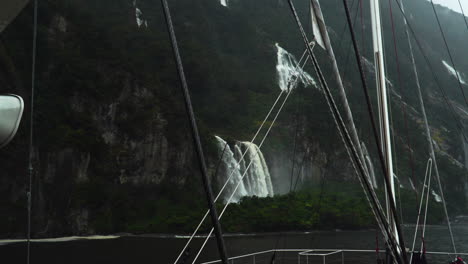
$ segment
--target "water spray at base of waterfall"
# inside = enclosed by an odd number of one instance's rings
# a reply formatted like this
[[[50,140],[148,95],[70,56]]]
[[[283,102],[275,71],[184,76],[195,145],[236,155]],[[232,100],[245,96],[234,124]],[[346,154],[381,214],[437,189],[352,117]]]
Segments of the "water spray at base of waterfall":
[[[232,202],[236,203],[240,201],[242,197],[249,196],[266,197],[275,195],[268,167],[263,154],[256,144],[249,142],[236,142],[233,153],[230,146],[223,139],[218,136],[215,136],[218,146],[219,153],[223,155],[221,159],[221,165],[218,178],[220,182],[225,183],[232,174],[232,176],[222,196],[226,202],[227,201],[235,188],[238,182],[242,180],[242,181],[231,201]],[[247,171],[245,170],[249,163],[252,163]],[[245,151],[246,153],[243,159],[241,159]],[[245,177],[241,179],[244,174],[245,172]],[[222,153],[224,149],[224,154]]]

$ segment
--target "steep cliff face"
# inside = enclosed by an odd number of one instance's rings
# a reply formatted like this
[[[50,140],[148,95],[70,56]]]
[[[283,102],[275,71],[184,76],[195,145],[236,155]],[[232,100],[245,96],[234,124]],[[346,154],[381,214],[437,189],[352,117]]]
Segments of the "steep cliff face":
[[[159,73],[151,68],[132,68],[125,61],[131,54],[119,55],[118,50],[125,48],[116,43],[110,43],[102,36],[107,34],[106,24],[96,27],[93,23],[97,18],[91,16],[92,22],[88,25],[79,23],[76,18],[90,15],[89,7],[76,6],[80,8],[74,15],[67,8],[44,1],[40,6],[41,19],[39,28],[38,69],[34,139],[33,229],[36,236],[45,236],[71,234],[90,234],[100,230],[95,229],[101,210],[117,210],[112,204],[114,199],[106,195],[117,189],[134,192],[143,188],[156,193],[159,186],[174,184],[182,189],[197,169],[193,160],[194,155],[183,108],[169,92],[162,92]],[[2,151],[2,165],[11,160],[11,167],[2,168],[2,196],[11,197],[2,210],[10,215],[1,236],[21,236],[23,228],[15,222],[23,223],[25,214],[21,208],[26,198],[26,169],[28,120],[24,119],[22,124],[21,131],[13,144]],[[21,68],[28,62],[28,42],[20,39],[22,35],[12,31],[27,31],[30,27],[27,23],[30,17],[29,6],[4,34],[1,73],[2,92],[19,93],[29,102],[26,85],[29,73]],[[131,3],[117,12],[130,14],[128,19],[122,18],[117,26],[133,28],[136,35],[145,36],[144,32],[138,33],[137,23],[131,13],[133,8]],[[159,64],[172,69],[173,64],[165,62],[164,55]],[[89,36],[95,30],[96,40],[107,41],[102,43],[92,41]],[[145,78],[156,73],[156,81]],[[174,89],[178,89],[177,83],[170,81]],[[87,30],[80,27],[91,25],[95,26]],[[104,48],[110,51],[96,51]],[[127,44],[135,42],[127,39]],[[155,195],[148,195],[149,200]]]
[[[204,204],[198,170],[174,64],[159,4],[148,0],[73,0],[64,2],[40,1],[34,138],[33,227],[34,236],[46,236],[121,232],[125,231],[156,232],[186,228],[190,219],[198,219],[194,208]],[[219,152],[213,135],[220,135],[234,147],[235,142],[250,140],[281,89],[277,72],[277,43],[298,57],[303,51],[303,45],[287,9],[281,1],[261,0],[250,1],[178,0],[171,3],[183,58],[210,170],[210,176],[214,174]],[[323,181],[354,181],[353,170],[320,90],[302,85],[294,91],[262,149],[271,177],[273,192],[279,194],[318,184]],[[427,149],[412,84],[408,58],[402,56],[404,86],[400,89],[392,86],[393,114],[398,170],[405,188],[411,188],[407,178],[413,177],[415,184],[421,181],[427,158]],[[25,119],[14,142],[0,152],[0,214],[9,216],[0,218],[0,237],[23,236],[26,218],[28,135],[29,121]],[[448,199],[463,204],[465,173],[459,162],[464,158],[456,125],[448,120],[448,113],[426,68],[420,63],[426,93],[434,140],[438,143],[443,181],[457,188],[451,188]],[[0,92],[19,93],[29,102],[31,47],[31,5],[2,33],[0,44]],[[323,7],[339,60],[361,138],[368,148],[378,179],[379,171],[359,80],[353,66],[345,59],[349,52],[341,40],[342,12],[336,9],[340,1],[323,1]],[[428,46],[441,77],[455,103],[459,101],[450,75],[440,62],[441,51],[429,45],[433,41],[428,37],[422,43]],[[394,61],[389,59],[389,81],[397,87]],[[317,49],[318,56],[328,73],[327,56]],[[297,1],[298,10],[306,10],[307,1]],[[423,5],[421,1],[410,4],[409,12]],[[402,98],[408,107],[406,116],[401,112]],[[463,106],[458,106],[457,115],[463,115]],[[409,153],[413,153],[415,158],[411,166]],[[215,178],[213,186],[219,186],[220,178]],[[418,27],[428,30],[420,21]],[[407,49],[398,41],[399,49]],[[365,52],[372,50],[363,44]],[[369,67],[370,83],[373,74]],[[396,26],[401,30],[401,21]],[[427,36],[434,36],[433,30]]]

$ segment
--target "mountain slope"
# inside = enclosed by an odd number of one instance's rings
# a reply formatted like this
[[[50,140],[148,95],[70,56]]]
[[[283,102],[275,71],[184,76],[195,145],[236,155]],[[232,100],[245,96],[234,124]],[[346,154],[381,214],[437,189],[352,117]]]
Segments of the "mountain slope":
[[[198,211],[189,212],[173,208],[200,208],[204,205],[201,186],[167,33],[159,4],[148,0],[68,1],[64,3],[50,0],[40,2],[34,167],[33,214],[35,236],[120,232],[147,221],[157,226],[156,230],[173,230],[159,219],[171,218],[181,226],[198,217]],[[220,135],[230,143],[251,138],[280,91],[276,71],[276,42],[298,58],[303,51],[303,45],[286,4],[282,1],[260,0],[230,0],[227,8],[215,0],[170,1],[181,50],[211,172],[215,172],[218,150],[213,135]],[[313,186],[322,179],[355,182],[350,165],[321,92],[311,87],[299,87],[290,98],[263,150],[273,178],[275,194],[290,191],[292,156],[303,157],[304,179],[302,187]],[[423,131],[401,15],[393,4],[393,12],[397,35],[396,44],[400,54],[402,87],[398,81],[387,2],[383,0],[383,18],[389,79],[392,84],[392,110],[396,148],[397,174],[406,189],[410,189],[409,177],[417,184],[422,182],[428,150]],[[434,139],[439,147],[438,157],[451,213],[466,213],[464,151],[461,136],[420,52],[415,51]],[[15,141],[0,152],[1,181],[0,208],[2,214],[0,234],[4,236],[22,236],[24,231],[27,173],[27,138],[28,123],[25,119]],[[14,92],[29,100],[31,20],[32,9],[29,5],[1,35],[0,50],[0,92]],[[376,157],[363,97],[340,1],[335,0],[322,3],[359,131],[372,156]],[[407,2],[408,16],[440,82],[457,108],[457,117],[463,123],[468,116],[463,113],[465,106],[455,80],[442,61],[449,62],[428,1],[419,0]],[[463,79],[468,79],[468,61],[462,57],[468,38],[460,16],[444,8],[437,8],[458,67]],[[362,37],[359,19],[356,27],[365,57],[372,62],[369,11],[365,5]],[[326,73],[330,71],[329,61],[323,51],[316,50]],[[307,19],[307,1],[303,0],[296,3],[303,19]],[[368,68],[368,83],[373,85],[372,69]],[[355,0],[352,13],[359,17]],[[220,184],[215,177],[212,183],[217,190]],[[335,88],[331,75],[327,74],[328,82]],[[305,71],[313,72],[309,65]]]

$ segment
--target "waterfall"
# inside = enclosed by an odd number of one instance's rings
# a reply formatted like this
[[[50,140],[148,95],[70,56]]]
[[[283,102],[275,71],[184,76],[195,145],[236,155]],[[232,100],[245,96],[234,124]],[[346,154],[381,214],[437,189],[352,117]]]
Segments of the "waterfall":
[[[451,65],[446,62],[447,61],[442,60],[442,63],[445,67],[449,73],[451,75],[456,78],[459,78],[461,84],[467,85],[466,81],[463,79],[462,78],[462,74],[454,69]]]
[[[220,4],[225,7],[228,7],[228,0],[220,0]]]
[[[148,24],[146,20],[144,19],[143,18],[143,13],[140,8],[137,7],[137,1],[135,0],[133,1],[133,5],[135,9],[135,14],[136,22],[139,28],[140,27],[143,25],[146,27],[148,27]]]
[[[250,142],[237,142],[234,146],[234,153],[222,138],[215,136],[220,154],[220,156],[224,149],[224,154],[221,160],[222,168],[218,177],[222,186],[232,173],[232,176],[227,185],[226,189],[223,193],[223,197],[226,203],[245,172],[245,175],[238,189],[230,202],[239,202],[242,197],[247,196],[255,196],[262,197],[273,196],[274,194],[270,173],[262,152],[261,151],[258,146]],[[243,151],[247,151],[243,159],[241,159]]]
[[[439,203],[442,203],[442,199],[440,195],[436,193],[433,189],[431,189],[431,193],[434,198],[435,201]]]
[[[369,179],[374,189],[376,189],[378,188],[377,181],[374,170],[374,167],[369,154],[366,147],[364,143],[362,141],[362,148],[365,160],[365,165],[369,174]]]
[[[245,161],[247,165],[251,163],[246,175],[247,181],[247,189],[250,196],[254,196],[262,197],[273,196],[273,189],[270,175],[269,170],[263,155],[261,151],[258,146],[250,142],[237,142],[236,145],[238,145],[241,150],[248,151],[245,157]]]
[[[276,66],[278,78],[279,85],[281,90],[286,91],[288,90],[289,83],[293,78],[297,78],[299,82],[303,83],[305,86],[312,85],[316,86],[316,82],[314,80],[311,75],[299,68],[296,70],[296,66],[298,63],[294,56],[281,47],[276,43],[277,51],[277,66]]]
[[[231,174],[232,172],[232,176],[224,192],[223,191],[225,201],[227,201],[236,187],[242,176],[239,164],[235,158],[233,153],[226,141],[216,135],[215,137],[217,141],[219,150],[222,157],[222,167],[220,167],[224,172],[220,182],[221,186],[226,182]],[[235,194],[231,200],[231,202],[237,202],[244,196],[248,195],[243,183],[241,183]]]

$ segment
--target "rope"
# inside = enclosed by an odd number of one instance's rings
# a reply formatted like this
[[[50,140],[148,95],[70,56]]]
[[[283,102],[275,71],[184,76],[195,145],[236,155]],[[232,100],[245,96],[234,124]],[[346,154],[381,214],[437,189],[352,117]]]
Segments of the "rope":
[[[453,58],[451,53],[446,39],[445,34],[443,31],[439,18],[434,5],[433,0],[431,0],[431,2],[432,8],[436,18],[440,32],[442,37],[451,62],[454,69],[455,70],[459,88],[462,94],[466,105],[468,106],[468,102],[461,84],[459,73],[456,68]]]
[[[31,87],[30,121],[29,142],[29,160],[28,164],[29,180],[29,190],[27,194],[27,208],[28,212],[27,229],[27,264],[31,263],[30,262],[31,233],[31,223],[32,195],[33,169],[33,157],[34,147],[33,142],[34,122],[34,94],[35,90],[36,70],[37,44],[38,8],[38,4],[37,0],[34,0],[34,22],[33,31],[32,54],[32,64]]]
[[[411,42],[409,38],[408,28],[410,29],[417,44],[421,52],[426,60],[427,64],[430,68],[437,83],[439,88],[442,87],[438,84],[438,80],[431,67],[426,55],[423,51],[421,46],[405,14],[403,5],[398,2],[398,0],[395,0],[403,15],[405,21],[406,29],[406,33],[408,38],[413,66],[413,70],[415,74],[417,83],[418,93],[421,108],[425,123],[426,135],[427,139],[429,143],[429,147],[431,158],[433,159],[436,176],[438,183],[441,195],[444,210],[450,235],[453,248],[455,254],[457,253],[450,221],[445,200],[444,195],[437,164],[434,148],[432,140],[431,133],[428,123],[424,103],[422,96],[420,84],[413,53],[412,50]],[[462,134],[466,140],[464,133],[462,133]],[[444,97],[447,101],[445,94]]]
[[[202,219],[199,223],[195,230],[190,237],[179,254],[177,258],[174,262],[174,264],[176,264],[182,256],[185,251],[195,236],[197,234],[203,223],[206,219],[209,213],[209,209],[207,211]],[[282,90],[278,96],[264,119],[254,135],[250,142],[254,142],[257,137],[273,111],[285,91]],[[232,177],[234,173],[234,169],[230,174],[228,178],[225,182],[223,186],[216,197],[215,196],[214,202],[218,201],[223,191],[224,191]],[[243,160],[248,151],[249,150],[245,150],[239,159],[238,164]],[[300,59],[298,63],[300,64],[304,57],[306,52],[304,52]],[[298,69],[296,65],[296,70]]]
[[[458,1],[462,15],[463,18],[467,29],[468,31],[468,23],[465,15],[464,10],[463,8],[460,0],[458,0]]]
[[[366,197],[371,205],[371,208],[381,229],[389,243],[392,249],[392,254],[398,257],[398,253],[402,249],[394,242],[396,241],[392,233],[389,232],[389,228],[387,220],[384,215],[382,208],[375,193],[370,184],[363,165],[351,138],[349,134],[339,111],[322,73],[314,54],[313,53],[311,48],[308,44],[309,42],[305,33],[293,4],[291,0],[288,0],[289,5],[308,51],[309,54],[312,58],[314,68],[318,76],[328,104],[339,130],[342,135],[350,155],[352,159],[358,166],[360,178],[358,177],[362,186],[365,191]],[[349,9],[347,8],[347,4],[345,1],[345,5],[347,12],[348,22],[349,20]],[[402,262],[400,258],[396,258],[398,262]],[[407,263],[405,255],[404,257],[404,262]]]
[[[421,251],[425,250],[425,235],[427,219],[428,205],[430,200],[429,197],[431,182],[432,177],[431,175],[432,171],[430,171],[429,174],[428,186],[426,196],[426,205],[424,217],[423,226],[423,230],[421,239],[422,241],[421,247]]]
[[[428,175],[431,175],[432,164],[432,160],[430,157],[427,162],[426,169],[421,196],[418,213],[417,217],[415,230],[413,240],[411,252],[414,252],[414,248],[415,248],[417,234],[419,227],[419,223],[423,204],[424,200],[424,196],[426,188],[426,184],[428,177]],[[413,255],[414,254],[411,254],[410,259],[410,263],[412,263]],[[430,182],[427,187],[428,193],[430,189]],[[426,204],[428,203],[427,201]]]
[[[349,130],[350,135],[353,141],[354,145],[358,152],[358,156],[360,160],[364,160],[363,152],[361,146],[361,142],[358,135],[356,127],[355,128],[354,118],[348,102],[347,95],[345,90],[340,72],[331,43],[325,23],[318,0],[311,0],[312,5],[316,11],[317,20],[321,35],[322,35],[325,47],[333,68],[332,72],[337,86],[338,98],[344,110],[344,119]],[[304,39],[308,39],[303,29],[301,30]],[[367,170],[368,169],[364,168],[365,173],[368,174]],[[299,20],[298,15],[296,17],[298,22]],[[302,29],[302,25],[298,26]],[[310,49],[311,54],[313,49]],[[355,7],[358,7],[357,3]],[[357,12],[356,13],[356,19],[357,17]]]
[[[360,14],[361,30],[361,41],[362,49],[363,49],[362,53],[365,54],[364,36],[364,27],[363,10],[363,0],[360,0]]]
[[[178,263],[177,262],[183,254],[190,243],[199,230],[209,213],[209,209],[207,211],[195,230],[192,234],[188,241],[186,243],[184,247],[179,254],[179,255],[174,263],[174,264]],[[265,118],[253,137],[250,142],[254,142],[256,138],[266,122],[279,101],[284,92],[285,91],[281,91]],[[232,171],[230,175],[214,200],[216,202],[220,197],[222,193],[227,186],[234,173],[234,171]],[[238,163],[240,163],[244,158],[248,150],[245,150],[239,159]],[[304,53],[299,62],[304,58],[305,52]]]
[[[351,35],[353,41],[353,45],[360,74],[362,84],[366,99],[368,111],[372,126],[374,138],[378,151],[380,163],[385,176],[387,173],[387,171],[383,155],[379,141],[378,134],[374,118],[373,110],[365,77],[363,69],[362,64],[361,58],[354,32],[353,25],[352,25],[348,6],[346,0],[343,0],[345,10]],[[387,191],[389,198],[390,203],[390,208],[394,217],[395,222],[398,235],[400,239],[401,248],[399,252],[403,252],[404,246],[403,234],[402,232],[393,197],[390,195],[390,191],[391,187],[389,183],[389,177],[384,177],[386,184]],[[403,260],[406,264],[407,262],[406,254],[402,254]],[[395,253],[398,255],[398,252]]]
[[[464,132],[464,128],[461,126],[461,122],[458,119],[453,106],[449,100],[445,91],[441,85],[439,80],[426,54],[423,49],[421,44],[409,20],[404,11],[402,3],[400,4],[399,0],[395,0],[399,9],[403,16],[405,24],[410,31],[416,43],[419,50],[423,56],[426,64],[430,71],[435,83],[442,95],[443,99],[448,107],[448,109],[458,129],[458,132],[463,135],[464,139],[468,141],[466,136]],[[418,79],[418,86],[419,84],[419,77]],[[413,63],[414,61],[414,55],[413,57]]]
[[[341,34],[339,34],[340,38],[337,46],[338,48],[336,50],[340,51],[342,47],[342,45],[345,41],[344,40],[345,38],[340,36],[344,36],[347,27],[347,23],[345,22],[341,31],[340,30]],[[351,4],[351,11],[354,7],[354,5],[355,1],[353,0],[353,2]],[[344,56],[340,53],[341,54],[338,54],[337,58],[341,59],[342,56]],[[357,9],[358,7],[360,5],[357,5]],[[356,12],[358,12],[357,10]]]
[[[414,158],[411,146],[411,139],[409,133],[407,113],[407,108],[404,103],[403,98],[407,98],[403,88],[403,84],[401,74],[399,55],[397,47],[396,38],[396,34],[393,15],[392,5],[391,0],[388,0],[389,4],[390,22],[391,20],[392,36],[394,49],[398,80],[398,85],[401,95],[401,110],[403,113],[404,124],[405,128],[407,151],[409,155],[409,163],[411,170],[411,177],[414,183],[415,181],[415,177]]]
[[[192,234],[186,243],[183,248],[174,262],[174,264],[176,264],[182,256],[185,251],[195,236],[197,234],[203,223],[205,221],[209,214],[209,210],[207,210],[205,214]],[[279,100],[282,96],[284,92],[285,91],[281,91],[276,100],[270,109],[267,115],[263,121],[260,127],[259,127],[251,141],[252,142],[254,141],[263,127]],[[219,191],[217,196],[215,197],[214,202],[218,201],[218,200],[221,196],[222,192],[224,191],[228,184],[234,173],[234,171],[232,171],[220,191]],[[243,153],[239,160],[240,163],[244,158],[247,152],[247,150],[243,152]]]
[[[178,74],[180,81],[186,109],[188,117],[190,121],[191,132],[198,161],[204,187],[209,208],[212,223],[215,230],[219,253],[221,259],[223,264],[227,264],[227,254],[222,234],[221,227],[218,221],[218,217],[209,180],[204,156],[196,120],[191,101],[190,94],[186,80],[181,57],[179,52],[176,35],[173,27],[172,20],[168,4],[166,0],[161,0],[164,15],[171,42],[172,49],[177,68]]]
[[[298,133],[299,129],[299,120],[298,122],[299,116],[299,106],[300,105],[296,104],[296,108],[295,119],[296,123],[295,125],[294,142],[293,147],[292,164],[290,182],[290,188],[289,192],[293,191],[292,190],[293,184],[294,171],[295,167],[297,142]],[[305,50],[301,58],[301,60],[302,62],[302,58],[305,56],[306,52]]]
[[[291,173],[290,180],[290,188],[289,192],[291,192],[293,185],[293,181],[295,165],[296,157],[297,140],[299,128],[299,119],[298,115],[299,109],[298,103],[296,106],[295,121],[296,121],[295,128],[293,148],[292,163]]]
[[[290,88],[278,111],[275,116],[270,125],[263,138],[261,142],[258,146],[259,150],[261,148],[265,140],[269,134],[277,119],[283,108],[293,89],[291,88]],[[247,174],[249,169],[253,162],[253,160],[251,159],[242,176],[225,205],[220,215],[218,220],[220,220],[224,214],[230,202],[234,196],[241,183],[242,183],[244,178]],[[200,255],[207,243],[214,230],[213,227],[211,230],[204,241],[201,247],[193,261],[192,264],[194,264]],[[305,63],[309,60],[306,58]],[[258,151],[257,150],[256,155],[258,155]]]

